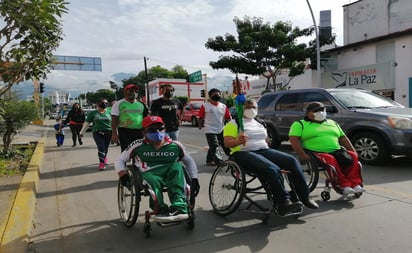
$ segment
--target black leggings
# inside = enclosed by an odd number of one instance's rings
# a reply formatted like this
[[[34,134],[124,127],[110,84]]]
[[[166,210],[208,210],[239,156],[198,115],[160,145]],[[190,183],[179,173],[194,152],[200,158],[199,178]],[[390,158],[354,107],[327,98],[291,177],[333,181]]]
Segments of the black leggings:
[[[72,135],[73,144],[76,144],[76,140],[78,139],[80,143],[81,141],[80,132],[82,128],[82,125],[70,125],[70,128]]]
[[[144,135],[142,129],[134,129],[122,128],[118,128],[118,133],[120,145],[121,147],[121,151],[124,151],[129,145],[129,144],[135,140],[140,139],[142,139]]]

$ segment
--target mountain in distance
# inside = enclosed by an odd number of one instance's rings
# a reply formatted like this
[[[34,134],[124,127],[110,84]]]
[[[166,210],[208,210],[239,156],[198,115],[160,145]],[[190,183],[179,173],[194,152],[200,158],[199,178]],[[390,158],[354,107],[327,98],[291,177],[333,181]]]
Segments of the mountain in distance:
[[[137,75],[133,73],[129,73],[119,72],[121,73],[116,73],[111,76],[112,77],[114,82],[120,85],[121,85],[123,80],[126,80],[132,77],[136,76]]]
[[[222,92],[227,91],[231,91],[232,86],[232,82],[235,77],[228,76],[224,76],[220,76],[208,77],[207,85],[207,89],[216,88]],[[31,98],[33,94],[33,81],[25,81],[17,84],[12,87],[12,91],[15,91],[22,100],[26,100]],[[136,75],[133,73],[128,73],[121,72],[111,75],[112,81],[116,82],[117,84],[122,85],[122,80],[126,80]],[[49,83],[45,87],[45,93],[43,94],[48,94],[53,91],[57,89],[62,89],[57,85],[53,85]],[[69,95],[73,98],[78,97],[82,91],[80,90],[77,92],[72,90]]]

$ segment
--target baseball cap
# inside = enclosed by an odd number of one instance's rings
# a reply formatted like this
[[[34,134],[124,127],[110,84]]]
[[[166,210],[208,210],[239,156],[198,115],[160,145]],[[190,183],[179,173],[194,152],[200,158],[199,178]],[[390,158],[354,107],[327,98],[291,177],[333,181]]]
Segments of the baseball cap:
[[[148,116],[144,118],[142,124],[143,128],[149,127],[149,126],[153,124],[158,123],[164,124],[164,123],[161,117],[159,116]]]
[[[131,89],[139,90],[139,87],[137,85],[133,84],[128,84],[124,89],[125,93],[126,92]]]
[[[325,107],[323,103],[315,101],[316,102],[313,102],[309,103],[306,109],[306,112],[311,112],[321,108],[324,108]]]

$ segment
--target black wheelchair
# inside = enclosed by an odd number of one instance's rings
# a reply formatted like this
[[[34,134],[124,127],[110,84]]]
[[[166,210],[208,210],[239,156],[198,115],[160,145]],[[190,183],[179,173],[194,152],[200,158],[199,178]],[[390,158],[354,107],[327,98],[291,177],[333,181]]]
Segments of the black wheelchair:
[[[149,210],[145,211],[144,216],[143,233],[149,238],[152,230],[151,225],[151,216],[159,214],[157,199],[155,193],[147,183],[147,182],[143,180],[139,170],[135,165],[128,165],[128,173],[134,185],[130,188],[123,186],[119,179],[118,186],[118,207],[122,223],[127,227],[132,227],[137,221],[139,214],[140,203],[143,196],[148,196],[154,201],[154,210]],[[194,215],[195,197],[190,188],[191,184],[191,178],[189,173],[183,165],[186,182],[185,191],[189,218],[183,221],[165,222],[155,222],[161,227],[167,227],[184,223],[186,223],[188,229],[192,230],[195,225],[195,213]],[[167,192],[167,188],[163,188],[163,192]]]
[[[243,205],[242,211],[262,214],[261,219],[264,224],[268,223],[269,213],[276,212],[276,208],[273,203],[273,197],[270,193],[269,188],[264,180],[250,171],[243,168],[234,161],[230,159],[225,161],[215,169],[210,180],[209,187],[209,199],[213,209],[218,215],[227,216],[238,210],[245,198],[248,201],[246,205]],[[292,189],[294,188],[287,176],[288,171],[282,171],[282,175],[286,180],[291,190],[291,201],[297,201],[297,198]],[[294,216],[298,217],[303,211],[303,206],[294,212],[285,216]],[[264,199],[258,197],[259,195],[264,196]]]
[[[327,163],[322,158],[322,153],[318,153],[305,150],[306,153],[310,156],[311,160],[303,166],[303,170],[310,193],[317,187],[319,180],[321,172],[324,176],[325,180],[325,185],[323,190],[320,195],[325,202],[331,199],[330,193],[332,189],[339,195],[343,195],[342,191],[338,185],[337,180],[337,173],[335,167]],[[348,199],[355,199],[360,197],[363,194],[361,193],[355,193],[351,196],[348,197]],[[358,161],[359,171],[362,172],[362,164]]]

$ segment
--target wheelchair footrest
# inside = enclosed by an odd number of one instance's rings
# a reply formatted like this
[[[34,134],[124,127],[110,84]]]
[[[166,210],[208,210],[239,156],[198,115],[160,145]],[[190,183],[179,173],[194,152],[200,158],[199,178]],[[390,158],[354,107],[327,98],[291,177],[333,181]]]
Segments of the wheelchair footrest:
[[[158,226],[162,227],[166,227],[173,226],[180,224],[183,222],[185,222],[185,220],[181,221],[177,221],[167,222],[156,222]]]
[[[245,213],[252,213],[265,214],[269,214],[273,211],[269,210],[271,209],[265,208],[260,210],[244,209],[239,210]]]

